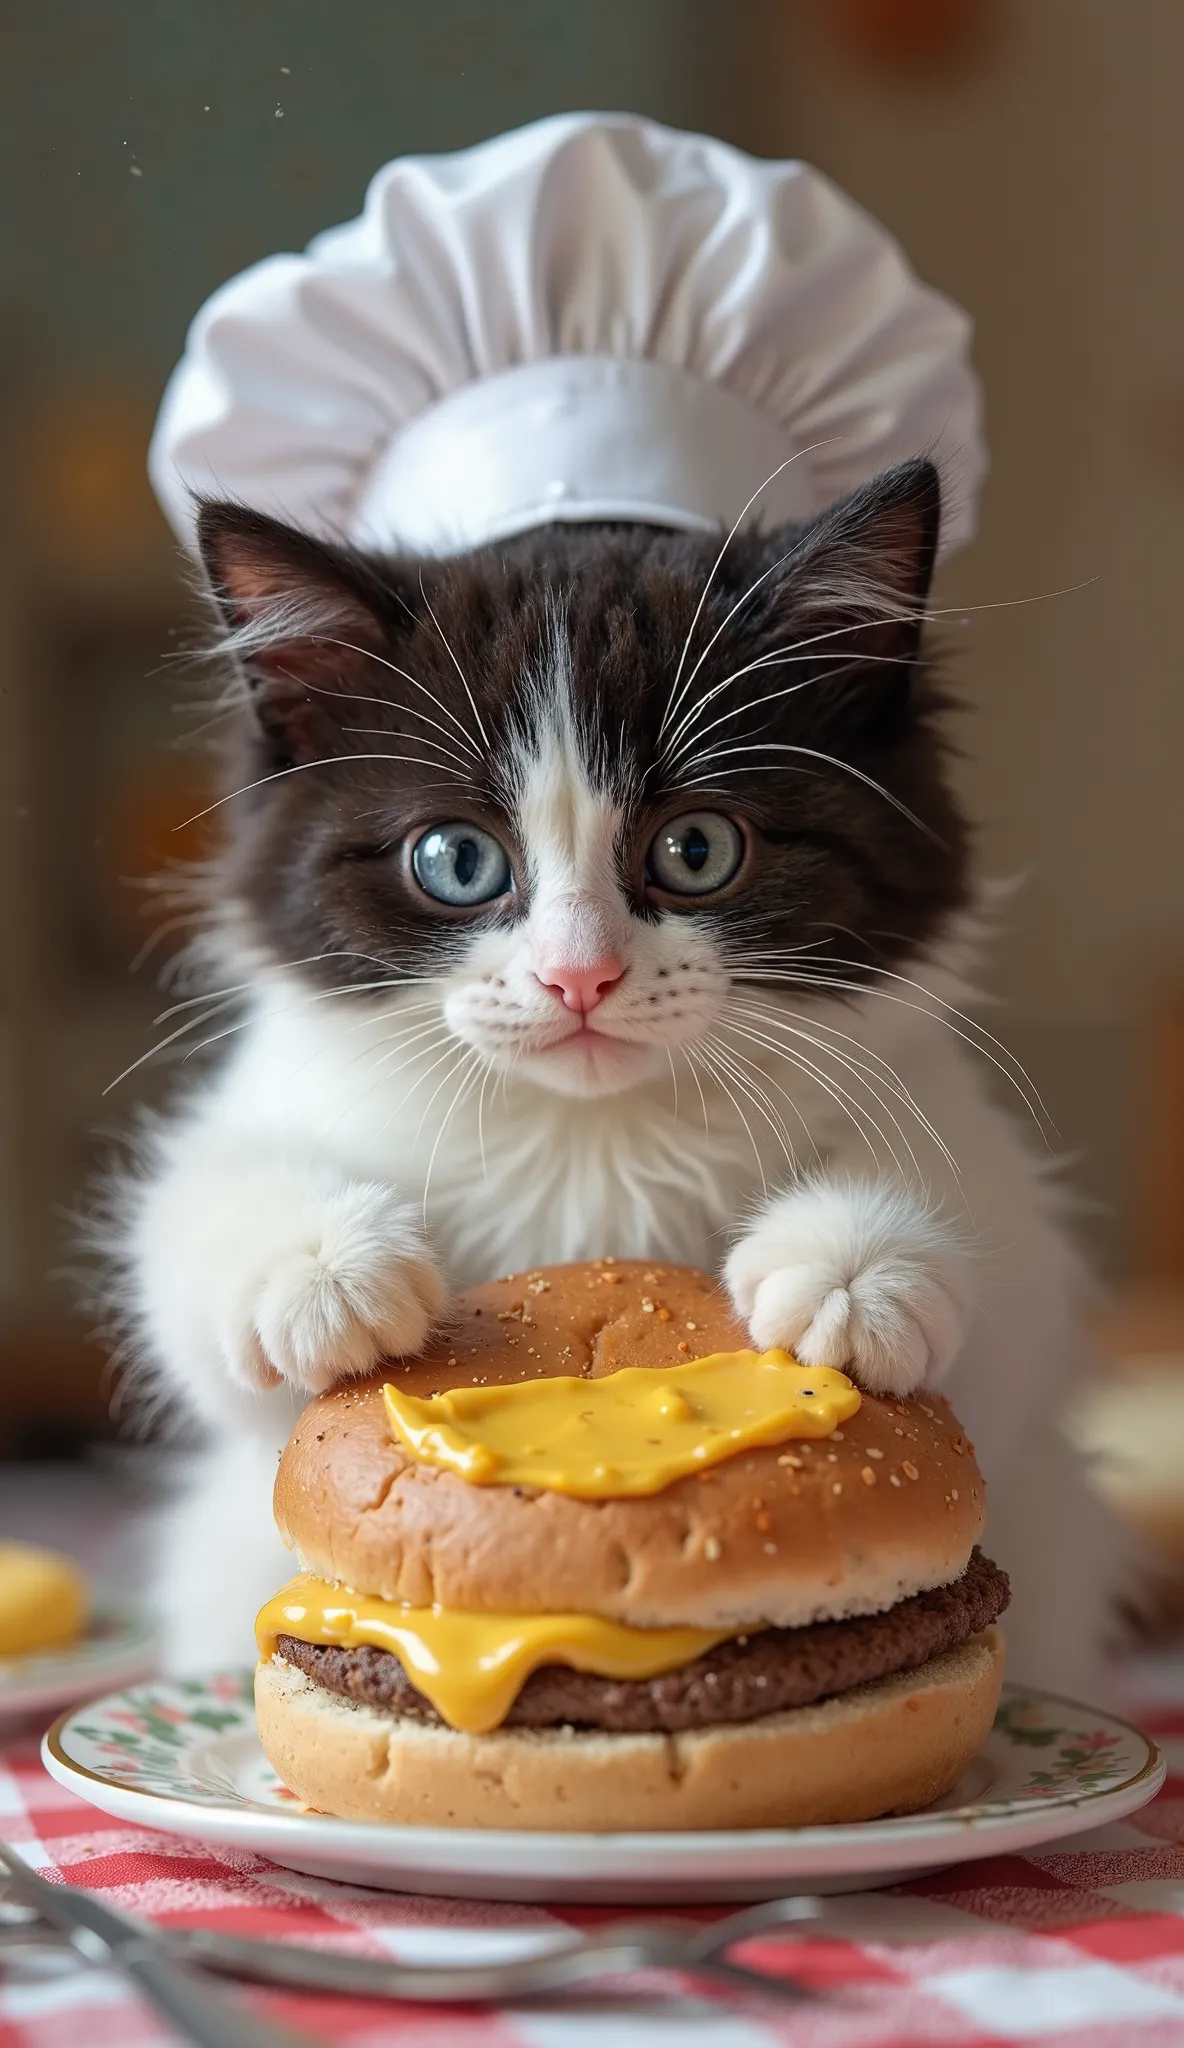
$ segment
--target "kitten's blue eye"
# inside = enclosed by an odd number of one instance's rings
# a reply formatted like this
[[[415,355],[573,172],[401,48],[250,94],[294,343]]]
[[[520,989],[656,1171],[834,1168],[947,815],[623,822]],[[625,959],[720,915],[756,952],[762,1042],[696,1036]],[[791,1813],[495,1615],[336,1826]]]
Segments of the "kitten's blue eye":
[[[456,821],[430,828],[414,845],[411,861],[414,876],[427,895],[453,907],[474,907],[505,894],[512,887],[512,874],[509,858],[501,843],[491,834],[468,822]]]
[[[660,829],[649,848],[648,865],[651,878],[662,890],[681,895],[707,895],[723,887],[736,874],[744,855],[743,836],[732,820],[723,814],[706,811],[674,818]]]

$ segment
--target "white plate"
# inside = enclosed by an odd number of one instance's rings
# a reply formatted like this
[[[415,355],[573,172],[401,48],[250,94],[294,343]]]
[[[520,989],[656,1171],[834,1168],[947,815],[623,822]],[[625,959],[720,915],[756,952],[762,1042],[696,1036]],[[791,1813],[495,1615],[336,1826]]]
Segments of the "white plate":
[[[302,1811],[265,1762],[255,1731],[250,1673],[232,1672],[206,1678],[142,1685],[64,1714],[44,1738],[43,1762],[57,1780],[111,1816],[217,1844],[246,1847],[292,1870],[364,1885],[423,1894],[538,1902],[704,1902],[756,1899],[792,1892],[863,1889],[989,1854],[1015,1853],[1119,1819],[1150,1800],[1163,1782],[1166,1765],[1156,1746],[1124,1720],[1053,1697],[1007,1686],[993,1733],[957,1788],[923,1814],[856,1825],[717,1833],[575,1834],[400,1827],[345,1821]]]
[[[115,1686],[126,1686],[147,1676],[155,1666],[155,1634],[150,1620],[142,1613],[99,1600],[85,1635],[66,1646],[22,1656],[0,1656],[0,1723],[61,1708],[65,1703],[93,1698]]]

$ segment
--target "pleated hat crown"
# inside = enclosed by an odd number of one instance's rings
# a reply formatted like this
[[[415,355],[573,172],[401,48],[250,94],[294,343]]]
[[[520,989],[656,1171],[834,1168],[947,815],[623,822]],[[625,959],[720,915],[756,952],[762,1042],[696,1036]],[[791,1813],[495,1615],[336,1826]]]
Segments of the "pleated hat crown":
[[[801,163],[760,161],[722,143],[621,114],[557,116],[454,154],[396,159],[375,176],[359,219],[319,235],[304,254],[268,257],[216,291],[197,316],[163,402],[149,457],[153,483],[176,532],[191,546],[197,498],[225,497],[313,532],[364,546],[429,555],[455,553],[554,521],[632,520],[695,531],[808,519],[893,462],[924,453],[936,462],[943,481],[943,552],[970,539],[986,460],[967,314],[916,278],[892,237],[817,171]]]

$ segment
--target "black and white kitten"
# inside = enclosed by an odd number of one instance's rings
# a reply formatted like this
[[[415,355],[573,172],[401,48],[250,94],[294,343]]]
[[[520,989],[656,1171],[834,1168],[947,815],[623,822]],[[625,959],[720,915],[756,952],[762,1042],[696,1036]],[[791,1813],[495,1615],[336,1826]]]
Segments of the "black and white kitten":
[[[201,548],[243,686],[229,841],[219,873],[217,968],[248,1014],[218,1075],[177,1107],[133,1196],[125,1246],[142,1343],[166,1390],[209,1426],[211,1445],[171,1523],[162,1596],[173,1666],[243,1656],[254,1611],[286,1571],[269,1510],[276,1453],[308,1394],[419,1347],[452,1288],[537,1263],[617,1253],[720,1266],[756,1343],[847,1368],[868,1389],[904,1392],[944,1378],[992,1482],[991,1543],[1016,1577],[1012,1668],[1063,1688],[1090,1687],[1101,1596],[1084,1495],[1051,1423],[1079,1346],[1076,1268],[1042,1172],[1016,1125],[989,1100],[958,973],[971,897],[966,830],[944,775],[939,692],[918,647],[941,513],[936,472],[922,460],[891,471],[805,529],[704,539],[636,525],[550,527],[449,560],[361,556],[229,505],[204,507]]]

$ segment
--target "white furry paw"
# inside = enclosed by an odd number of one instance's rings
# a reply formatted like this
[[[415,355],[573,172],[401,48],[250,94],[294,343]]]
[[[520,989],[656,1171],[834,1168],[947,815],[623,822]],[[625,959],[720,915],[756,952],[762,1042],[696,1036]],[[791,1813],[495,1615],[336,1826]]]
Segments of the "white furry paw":
[[[969,1311],[968,1263],[963,1248],[948,1227],[905,1188],[870,1184],[810,1182],[776,1201],[758,1224],[734,1249],[726,1265],[726,1282],[758,1348],[785,1347],[807,1364],[844,1368],[868,1392],[904,1396],[944,1375],[962,1343]]]
[[[420,1351],[445,1292],[416,1212],[384,1182],[353,1176],[336,1163],[257,1138],[196,1125],[179,1129],[156,1174],[140,1183],[125,1254],[135,1318],[167,1392],[216,1427],[265,1424],[282,1432],[292,1408],[285,1389],[304,1397],[369,1370],[385,1358]]]
[[[322,1195],[288,1245],[275,1251],[249,1305],[249,1327],[231,1336],[239,1361],[262,1386],[280,1377],[313,1394],[370,1370],[384,1357],[413,1354],[421,1349],[444,1298],[444,1286],[412,1211],[388,1189],[372,1183],[345,1183],[331,1193]]]

